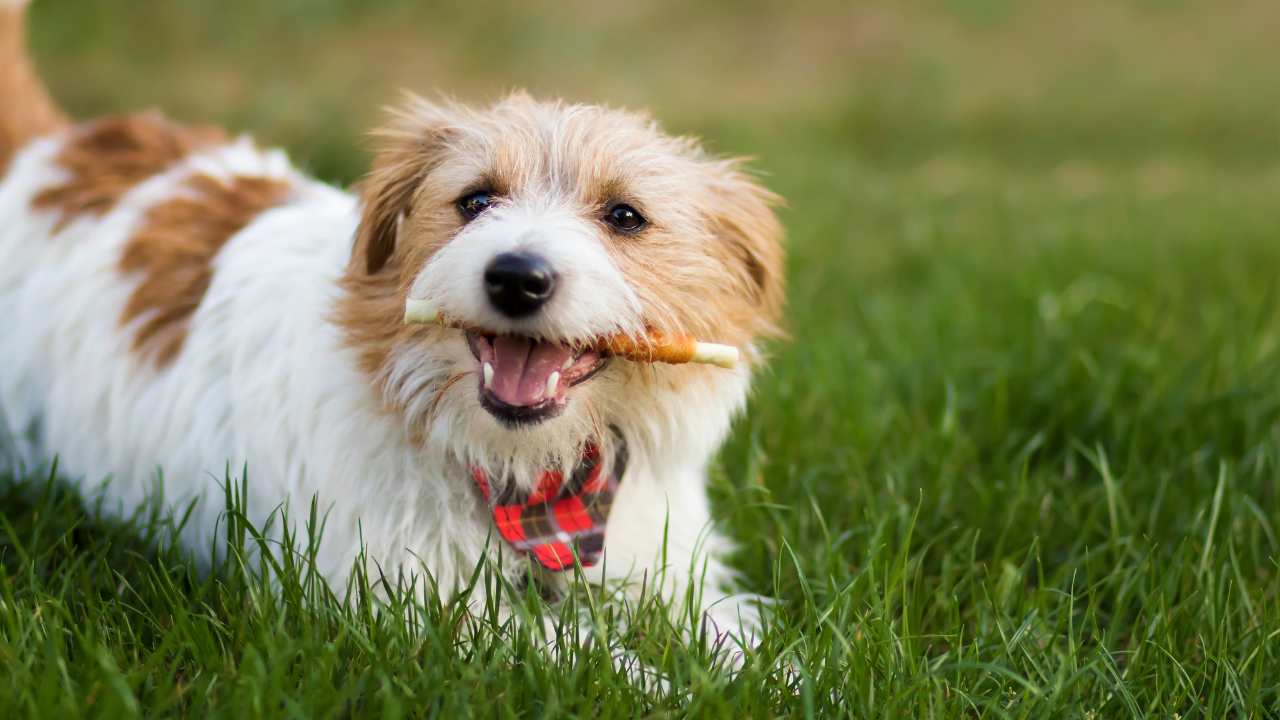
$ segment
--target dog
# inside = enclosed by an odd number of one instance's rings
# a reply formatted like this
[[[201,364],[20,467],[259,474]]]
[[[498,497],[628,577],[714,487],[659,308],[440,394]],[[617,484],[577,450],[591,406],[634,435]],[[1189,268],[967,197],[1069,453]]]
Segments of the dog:
[[[676,608],[693,596],[718,632],[750,635],[760,612],[724,560],[731,546],[711,524],[706,470],[744,406],[766,342],[777,333],[783,298],[782,232],[773,210],[779,200],[733,161],[708,157],[695,140],[665,135],[645,114],[511,94],[485,108],[409,96],[377,132],[376,160],[353,194],[304,176],[279,150],[261,150],[216,128],[181,126],[154,111],[73,124],[51,100],[24,52],[25,0],[0,0],[0,407],[29,464],[56,462],[61,473],[99,483],[107,505],[127,513],[158,488],[172,508],[192,508],[180,541],[203,560],[212,562],[228,470],[247,469],[245,507],[252,522],[266,524],[280,508],[317,504],[327,518],[315,563],[334,587],[343,587],[362,549],[379,567],[429,575],[442,596],[463,589],[485,557],[515,584],[532,574],[549,594],[565,593],[579,570],[591,583],[660,587]],[[661,363],[610,352],[600,338],[684,336],[736,347],[743,359],[735,368]],[[448,323],[405,325],[406,306],[428,302]]]

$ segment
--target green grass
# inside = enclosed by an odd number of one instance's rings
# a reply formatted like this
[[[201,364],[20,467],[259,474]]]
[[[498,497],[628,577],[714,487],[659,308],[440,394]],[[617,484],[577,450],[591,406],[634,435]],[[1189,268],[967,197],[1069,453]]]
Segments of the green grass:
[[[405,1],[248,3],[36,0],[34,47],[60,99],[80,116],[159,103],[181,117],[261,130],[324,177],[350,182],[367,160],[359,135],[400,84],[484,99],[518,84],[574,98],[651,107],[675,129],[705,135],[717,151],[751,154],[789,204],[782,214],[790,236],[789,332],[712,476],[716,515],[741,548],[734,560],[750,588],[780,600],[760,647],[733,677],[713,669],[707,647],[682,643],[651,602],[638,604],[624,630],[589,595],[550,609],[533,596],[511,598],[523,613],[597,614],[599,638],[587,645],[566,638],[548,655],[525,623],[505,623],[491,608],[470,617],[449,599],[418,608],[398,593],[384,607],[367,588],[383,580],[375,567],[344,598],[329,595],[309,570],[305,547],[258,574],[236,560],[262,550],[231,511],[237,550],[217,573],[203,573],[166,542],[166,518],[153,507],[126,522],[108,519],[75,486],[46,471],[0,482],[0,716],[460,717],[793,717],[1280,718],[1280,43],[1280,16],[1270,2],[882,2],[852,7],[830,2],[477,4],[430,8]],[[641,693],[613,668],[608,649],[626,648],[673,681],[668,691]]]

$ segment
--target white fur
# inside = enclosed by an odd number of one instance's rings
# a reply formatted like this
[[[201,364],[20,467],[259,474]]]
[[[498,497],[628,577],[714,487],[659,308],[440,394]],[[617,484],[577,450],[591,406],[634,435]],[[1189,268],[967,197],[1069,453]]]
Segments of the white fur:
[[[643,331],[640,303],[586,221],[567,204],[542,197],[534,202],[504,202],[485,212],[436,253],[415,281],[409,297],[427,301],[446,317],[461,317],[493,331],[585,341],[606,333]],[[558,277],[557,290],[545,309],[527,319],[512,319],[493,309],[484,291],[483,270],[496,255],[515,251],[529,252],[547,258]]]
[[[677,598],[694,578],[705,579],[701,602],[720,628],[737,630],[740,616],[752,627],[757,614],[745,597],[727,595],[733,574],[717,559],[726,542],[711,530],[704,471],[746,399],[748,371],[707,368],[680,393],[654,391],[673,382],[672,368],[616,362],[583,386],[564,417],[527,430],[507,431],[478,407],[474,382],[460,382],[443,395],[434,420],[428,420],[430,391],[454,373],[476,369],[459,332],[441,330],[428,349],[396,356],[392,381],[410,407],[403,415],[390,414],[376,384],[361,371],[331,317],[359,216],[355,198],[298,175],[279,153],[263,153],[243,141],[199,154],[134,188],[106,216],[82,218],[55,233],[56,214],[31,210],[32,197],[64,175],[53,163],[61,140],[43,138],[20,153],[0,187],[0,413],[15,432],[24,433],[26,461],[40,464],[57,456],[62,473],[105,485],[106,497],[124,514],[142,502],[162,470],[165,502],[178,506],[199,498],[183,542],[207,561],[222,500],[221,481],[247,467],[250,517],[260,524],[282,503],[298,518],[315,495],[328,517],[319,559],[323,573],[338,587],[344,583],[362,541],[383,570],[430,571],[446,594],[466,582],[493,533],[491,517],[464,464],[538,457],[522,449],[554,446],[598,420],[619,428],[629,442],[631,460],[615,501],[606,539],[607,579],[598,565],[587,572],[593,581],[655,580],[667,537],[665,591]],[[288,205],[265,212],[223,247],[207,295],[190,322],[188,340],[172,364],[158,370],[131,348],[132,329],[117,322],[138,279],[119,273],[121,250],[146,209],[179,193],[181,180],[196,171],[222,176],[237,174],[288,179],[292,187]],[[436,254],[415,284],[415,295],[441,302],[443,308],[506,328],[481,300],[477,271],[492,254],[517,247],[535,248],[553,260],[566,283],[546,326],[509,324],[512,330],[577,337],[639,324],[638,302],[606,255],[563,209],[553,206],[500,208]],[[525,566],[507,550],[507,569],[517,578]],[[415,444],[412,433],[426,427],[426,440]]]

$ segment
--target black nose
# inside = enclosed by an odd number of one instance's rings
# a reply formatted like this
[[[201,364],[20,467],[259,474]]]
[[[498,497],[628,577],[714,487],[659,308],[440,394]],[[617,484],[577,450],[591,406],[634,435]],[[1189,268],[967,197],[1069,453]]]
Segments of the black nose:
[[[547,261],[540,256],[521,252],[499,254],[487,266],[484,277],[486,289],[490,301],[497,310],[510,317],[522,317],[534,313],[548,301],[554,292],[556,277]]]

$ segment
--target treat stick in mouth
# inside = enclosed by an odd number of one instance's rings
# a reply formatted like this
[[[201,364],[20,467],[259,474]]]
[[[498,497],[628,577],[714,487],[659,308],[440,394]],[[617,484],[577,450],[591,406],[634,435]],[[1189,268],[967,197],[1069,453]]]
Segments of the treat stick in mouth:
[[[709,364],[728,369],[734,368],[739,356],[738,349],[733,346],[700,342],[691,336],[683,334],[668,334],[651,330],[643,337],[635,337],[622,333],[599,338],[595,349],[603,353],[619,356],[637,362],[661,362],[675,364],[689,363]],[[429,302],[417,300],[407,300],[405,310],[404,324],[437,324],[449,327],[462,327],[454,323],[443,322],[438,312]]]

